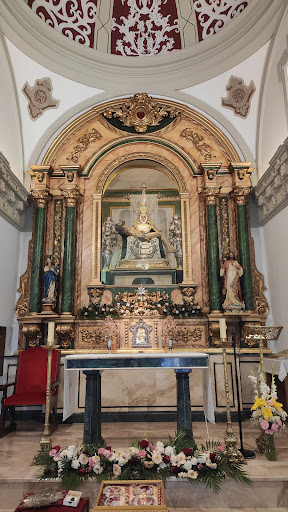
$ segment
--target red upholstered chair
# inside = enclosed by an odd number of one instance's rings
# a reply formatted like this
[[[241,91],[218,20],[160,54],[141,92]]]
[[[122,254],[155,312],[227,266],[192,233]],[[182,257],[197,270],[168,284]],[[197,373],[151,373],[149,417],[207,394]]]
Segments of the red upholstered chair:
[[[15,417],[15,407],[25,406],[40,405],[45,406],[46,400],[47,364],[48,350],[39,347],[35,347],[25,350],[19,354],[17,371],[16,376],[16,382],[0,386],[0,391],[3,391],[0,421],[0,438],[16,428]],[[50,409],[56,416],[57,404],[57,382],[59,363],[58,350],[52,350],[51,381],[51,404]],[[5,428],[5,422],[8,409],[10,413],[10,425]],[[14,392],[11,396],[7,397],[7,388],[14,385]]]

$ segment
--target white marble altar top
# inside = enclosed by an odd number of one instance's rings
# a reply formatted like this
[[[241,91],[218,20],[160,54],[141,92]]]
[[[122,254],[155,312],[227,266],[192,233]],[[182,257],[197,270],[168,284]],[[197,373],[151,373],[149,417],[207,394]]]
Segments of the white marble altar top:
[[[286,358],[272,359],[264,358],[264,368],[267,373],[273,373],[278,376],[279,379],[282,383],[286,377],[288,373],[288,359]]]

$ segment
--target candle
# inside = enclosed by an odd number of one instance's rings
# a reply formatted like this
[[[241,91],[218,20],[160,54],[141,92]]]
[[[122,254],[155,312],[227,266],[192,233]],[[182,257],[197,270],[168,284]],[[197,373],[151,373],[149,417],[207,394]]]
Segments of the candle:
[[[226,339],[227,337],[227,331],[226,320],[225,318],[221,318],[220,320],[219,318],[220,334],[220,338],[222,339]]]
[[[173,345],[173,341],[170,339],[169,338],[168,344],[169,350],[172,350]]]
[[[110,352],[112,344],[111,342],[111,339],[108,339],[107,346],[107,347]]]
[[[48,322],[48,332],[47,341],[47,345],[53,345],[54,343],[55,324],[55,322]]]

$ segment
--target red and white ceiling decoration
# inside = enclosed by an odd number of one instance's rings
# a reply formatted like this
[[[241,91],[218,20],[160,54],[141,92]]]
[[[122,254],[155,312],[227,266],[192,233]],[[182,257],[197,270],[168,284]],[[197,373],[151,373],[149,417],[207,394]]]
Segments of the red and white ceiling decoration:
[[[241,13],[252,0],[24,0],[32,10],[46,23],[64,35],[83,45],[109,53],[127,56],[144,56],[160,54],[190,46],[211,36],[227,25]]]

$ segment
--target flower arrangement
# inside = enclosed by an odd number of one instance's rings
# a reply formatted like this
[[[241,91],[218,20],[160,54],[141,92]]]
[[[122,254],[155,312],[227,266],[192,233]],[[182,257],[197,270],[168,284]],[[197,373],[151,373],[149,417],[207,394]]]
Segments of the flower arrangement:
[[[190,318],[201,314],[201,308],[198,304],[192,303],[174,304],[168,299],[160,298],[154,302],[150,300],[146,300],[140,303],[132,299],[128,301],[115,302],[107,304],[100,304],[84,306],[78,311],[78,318],[90,320],[99,319],[103,319],[109,316],[116,318],[124,316],[139,316],[143,315],[162,316],[166,317],[170,315],[175,318]]]
[[[254,399],[254,403],[251,409],[252,413],[251,420],[253,424],[259,425],[262,430],[268,435],[272,435],[277,432],[281,431],[285,429],[285,422],[288,414],[283,409],[283,404],[278,402],[277,391],[274,375],[272,377],[271,388],[267,385],[264,372],[260,372],[259,379],[253,375],[249,376],[253,384],[255,396]]]
[[[135,480],[165,479],[173,476],[179,478],[188,480],[193,483],[201,482],[210,487],[217,493],[220,489],[220,484],[226,477],[230,477],[237,481],[250,485],[251,482],[242,468],[242,464],[229,461],[222,446],[218,443],[209,442],[206,446],[198,447],[182,433],[174,438],[169,437],[169,443],[165,444],[159,441],[154,445],[145,438],[137,442],[126,450],[113,451],[110,446],[100,447],[83,446],[77,447],[70,445],[67,449],[63,449],[58,445],[50,449],[42,448],[36,457],[36,464],[43,466],[44,471],[40,479],[53,478],[61,478],[64,488],[74,488],[87,478],[95,478],[99,481],[108,479]]]

